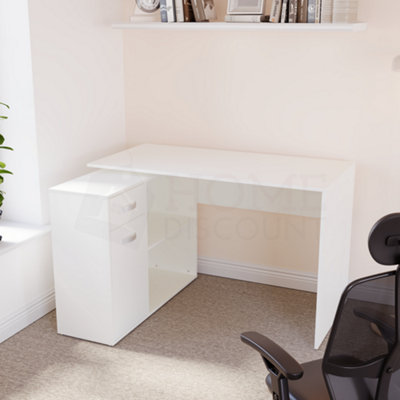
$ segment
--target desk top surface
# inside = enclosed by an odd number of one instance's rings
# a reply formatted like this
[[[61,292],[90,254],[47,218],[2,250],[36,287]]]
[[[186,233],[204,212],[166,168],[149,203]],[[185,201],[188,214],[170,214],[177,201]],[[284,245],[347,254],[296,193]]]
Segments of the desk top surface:
[[[326,189],[347,170],[354,167],[354,162],[348,161],[267,154],[198,148],[165,145],[143,144],[89,163],[89,167],[158,175],[170,176],[247,184],[321,192]]]

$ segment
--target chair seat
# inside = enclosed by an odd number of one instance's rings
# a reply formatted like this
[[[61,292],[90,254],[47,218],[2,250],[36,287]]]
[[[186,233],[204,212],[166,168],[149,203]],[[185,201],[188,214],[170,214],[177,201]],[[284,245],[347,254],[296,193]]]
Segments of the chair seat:
[[[315,360],[301,365],[304,371],[303,377],[298,380],[293,380],[289,381],[290,400],[330,400],[330,398],[325,382],[322,372],[322,360]],[[271,378],[269,374],[266,379],[267,386],[271,391]]]

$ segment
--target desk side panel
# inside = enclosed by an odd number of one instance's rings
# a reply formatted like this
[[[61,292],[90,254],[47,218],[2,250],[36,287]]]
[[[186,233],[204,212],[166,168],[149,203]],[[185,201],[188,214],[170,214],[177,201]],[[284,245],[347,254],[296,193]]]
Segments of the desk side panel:
[[[322,198],[322,206],[320,232],[318,280],[315,339],[314,345],[317,349],[321,344],[332,325],[336,310],[341,294],[348,283],[349,275],[350,250],[353,202],[355,166],[353,166],[346,171],[330,188],[323,193]]]
[[[109,229],[106,222],[107,216],[107,199],[94,196],[88,196],[58,191],[51,191],[50,196],[55,287],[58,333],[79,338],[107,344],[113,344],[110,275]]]

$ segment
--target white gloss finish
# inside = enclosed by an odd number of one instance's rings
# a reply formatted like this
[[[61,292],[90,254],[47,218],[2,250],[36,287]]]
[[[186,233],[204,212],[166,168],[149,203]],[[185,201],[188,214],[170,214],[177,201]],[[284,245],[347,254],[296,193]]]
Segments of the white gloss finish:
[[[60,185],[51,189],[50,194],[54,267],[58,332],[63,334],[110,345],[114,345],[149,315],[149,299],[147,259],[147,225],[146,221],[147,203],[141,204],[142,199],[145,195],[145,177],[104,171],[98,171]],[[116,217],[115,209],[124,205],[120,198],[130,201],[135,201],[140,205],[140,214],[132,213],[131,209],[122,210]],[[138,198],[134,199],[134,194],[138,194]]]
[[[203,23],[199,22],[193,23],[172,23],[150,22],[144,23],[116,23],[112,25],[112,28],[117,29],[135,29],[142,30],[146,29],[155,30],[159,29],[164,30],[225,30],[225,31],[232,30],[263,31],[334,31],[355,32],[367,30],[367,24],[362,22],[345,24],[346,23],[330,24],[309,24],[305,23],[285,24],[263,23],[237,23],[217,22]]]
[[[315,347],[319,347],[331,327],[338,303],[343,290],[349,281],[349,268],[351,233],[351,226],[353,206],[355,167],[353,166],[345,171],[322,195],[319,252],[317,300],[316,310]]]
[[[196,199],[192,181],[177,178],[153,177],[129,173],[102,170],[88,174],[52,188],[50,192],[58,333],[110,345],[115,344],[150,315],[197,277],[197,264]]]
[[[263,186],[311,191],[321,192],[328,188],[344,171],[354,163],[347,161],[300,157],[280,155],[243,152],[176,146],[142,144],[104,158],[88,163],[89,167],[117,170],[157,175],[189,178],[225,182],[249,184]]]
[[[179,178],[186,183],[177,189],[169,182],[170,192],[166,189],[169,185],[161,184],[153,194],[152,198],[155,205],[162,199],[170,199],[171,193],[180,194],[179,202],[175,206],[175,214],[185,215],[187,219],[184,225],[178,223],[181,232],[186,232],[186,238],[193,237],[188,233],[196,229],[195,213],[190,211],[193,207],[191,194],[197,195],[196,199],[211,204],[241,207],[265,211],[282,212],[290,214],[320,217],[320,231],[315,338],[314,347],[319,347],[330,328],[341,293],[348,281],[348,277],[355,166],[353,162],[347,161],[319,159],[184,147],[144,144],[93,162],[88,166],[112,170],[158,175],[161,182]],[[173,260],[167,268],[171,268],[176,260],[169,255],[178,251],[183,241],[177,241],[173,247],[173,241],[165,242],[157,229],[149,236],[155,238],[152,242],[160,244],[149,252],[150,266],[158,260]],[[182,246],[180,252],[190,258],[190,254],[197,256],[196,247]],[[262,195],[250,191],[261,188],[275,189]],[[242,193],[235,200],[231,200],[234,193]]]

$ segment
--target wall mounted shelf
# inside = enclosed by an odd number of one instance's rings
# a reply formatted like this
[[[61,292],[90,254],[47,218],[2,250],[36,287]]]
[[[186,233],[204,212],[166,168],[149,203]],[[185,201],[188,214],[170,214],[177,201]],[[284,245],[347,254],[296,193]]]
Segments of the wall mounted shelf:
[[[366,30],[367,24],[362,22],[345,24],[317,24],[297,23],[291,24],[287,23],[283,24],[267,23],[228,23],[224,22],[196,23],[172,23],[149,22],[145,23],[117,23],[112,25],[112,28],[116,29],[157,30],[216,30],[235,31],[239,30],[254,31],[339,31],[356,32]]]

